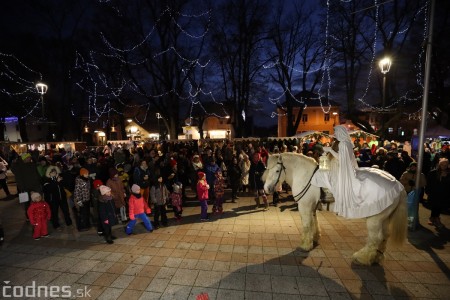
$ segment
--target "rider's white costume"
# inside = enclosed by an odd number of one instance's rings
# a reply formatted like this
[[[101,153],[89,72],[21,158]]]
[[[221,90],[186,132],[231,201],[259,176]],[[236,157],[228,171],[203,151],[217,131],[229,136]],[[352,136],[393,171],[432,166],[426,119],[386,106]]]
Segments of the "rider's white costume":
[[[353,144],[349,135],[345,127],[340,125],[335,127],[335,136],[339,142],[339,152],[337,153],[331,149],[326,149],[338,159],[332,160],[330,170],[318,170],[312,178],[311,184],[316,186],[328,188],[334,196],[335,200],[334,211],[339,215],[346,218],[362,218],[372,216],[380,213],[388,207],[393,204],[393,200],[397,198],[403,189],[403,186],[393,176],[386,172],[375,168],[358,168],[358,166],[353,151]]]

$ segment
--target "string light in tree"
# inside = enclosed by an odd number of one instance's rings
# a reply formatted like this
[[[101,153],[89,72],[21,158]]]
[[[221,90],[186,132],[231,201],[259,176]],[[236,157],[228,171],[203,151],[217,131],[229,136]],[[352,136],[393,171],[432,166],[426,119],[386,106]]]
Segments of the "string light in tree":
[[[41,114],[33,115],[35,111],[39,111],[40,103],[40,98],[35,86],[36,82],[42,81],[42,74],[39,72],[32,69],[14,55],[0,52],[0,82],[6,87],[0,87],[0,93],[10,98],[14,98],[15,103],[20,107],[23,114],[19,117],[23,119],[31,116],[37,119],[41,118]],[[11,90],[11,85],[12,87],[15,90]]]
[[[198,58],[192,59],[187,58],[174,46],[170,46],[150,56],[138,57],[142,54],[141,47],[150,42],[158,26],[163,26],[162,19],[169,20],[186,36],[193,39],[203,39],[210,29],[212,15],[210,10],[197,14],[188,14],[176,11],[167,6],[162,11],[150,29],[140,41],[126,48],[117,47],[101,32],[101,38],[107,50],[106,52],[90,51],[87,59],[78,54],[75,68],[83,74],[81,79],[76,82],[77,86],[89,96],[88,108],[89,112],[89,121],[95,121],[103,115],[113,112],[122,113],[127,108],[139,109],[141,118],[135,117],[137,123],[144,123],[150,110],[159,99],[172,95],[184,100],[192,99],[200,92],[208,94],[202,91],[196,91],[190,86],[188,94],[181,94],[175,88],[157,93],[150,93],[148,88],[135,82],[130,79],[126,80],[124,74],[118,74],[116,80],[109,80],[99,61],[107,59],[116,60],[119,68],[124,69],[131,67],[142,67],[149,62],[169,53],[173,53],[183,65],[187,65],[190,71],[197,67],[206,68],[210,61],[203,63]],[[181,23],[183,18],[207,18],[206,29],[201,33],[191,33]],[[125,92],[134,94],[139,98],[148,99],[143,103],[126,103],[122,97]],[[123,107],[120,112],[113,108],[112,101]],[[109,5],[111,1],[101,1],[100,3]],[[123,15],[120,11],[116,8],[117,15]]]

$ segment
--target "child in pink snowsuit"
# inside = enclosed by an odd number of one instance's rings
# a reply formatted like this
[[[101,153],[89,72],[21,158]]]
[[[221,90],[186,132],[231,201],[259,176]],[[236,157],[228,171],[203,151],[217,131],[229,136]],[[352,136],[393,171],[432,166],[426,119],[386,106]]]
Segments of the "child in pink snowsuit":
[[[42,196],[39,193],[33,192],[31,194],[31,203],[27,211],[27,213],[30,223],[33,227],[33,238],[38,241],[42,237],[49,237],[47,223],[51,218],[51,212],[48,203],[42,200]]]

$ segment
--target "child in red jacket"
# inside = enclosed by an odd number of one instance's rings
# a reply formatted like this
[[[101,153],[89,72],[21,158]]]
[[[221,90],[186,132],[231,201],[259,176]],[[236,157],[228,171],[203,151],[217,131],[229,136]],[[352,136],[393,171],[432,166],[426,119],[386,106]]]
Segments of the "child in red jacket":
[[[136,218],[140,218],[143,222],[145,227],[149,232],[153,232],[153,228],[146,214],[152,213],[147,203],[144,199],[140,192],[140,187],[136,184],[134,184],[131,189],[131,195],[129,199],[129,213],[130,221],[125,229],[126,234],[129,235],[133,232],[133,229],[137,221]]]
[[[30,223],[33,227],[33,238],[38,241],[42,237],[49,237],[47,226],[47,222],[51,219],[51,212],[49,206],[46,202],[42,200],[42,196],[39,193],[33,192],[31,194],[31,203],[27,211],[27,213]]]
[[[209,220],[207,212],[208,208],[208,191],[210,187],[209,186],[206,180],[206,174],[203,172],[198,172],[197,194],[200,202],[201,208],[201,221],[207,221]]]

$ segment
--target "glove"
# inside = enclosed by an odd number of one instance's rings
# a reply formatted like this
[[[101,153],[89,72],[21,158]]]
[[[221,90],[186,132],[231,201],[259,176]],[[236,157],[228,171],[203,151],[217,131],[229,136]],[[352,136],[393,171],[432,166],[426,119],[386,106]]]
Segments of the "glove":
[[[409,180],[408,183],[410,186],[414,186],[415,184],[416,183],[412,180]]]

